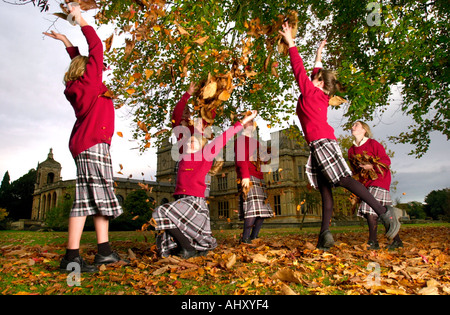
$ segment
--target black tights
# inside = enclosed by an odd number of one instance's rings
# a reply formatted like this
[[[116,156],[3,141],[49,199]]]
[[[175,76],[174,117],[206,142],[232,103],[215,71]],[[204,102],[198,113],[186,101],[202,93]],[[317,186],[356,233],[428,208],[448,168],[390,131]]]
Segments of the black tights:
[[[257,238],[260,230],[263,224],[264,218],[258,217],[252,217],[250,218],[246,218],[244,221],[243,235],[242,237],[244,240]]]
[[[378,217],[377,215],[369,215],[369,213],[366,217],[367,219],[369,231],[369,241],[377,241],[377,237]],[[398,233],[394,238],[393,240],[396,241],[401,242],[400,237]]]
[[[341,178],[337,185],[345,188],[354,194],[369,205],[377,214],[379,216],[386,212],[386,208],[378,202],[368,190],[359,182],[354,179],[350,176]],[[321,172],[319,172],[318,177],[318,184],[322,199],[322,209],[323,211],[321,231],[322,232],[329,229],[330,222],[332,217],[333,207],[333,202],[332,187],[331,185]]]
[[[195,249],[191,244],[189,239],[177,228],[173,229],[169,229],[165,231],[170,234],[180,246],[186,250],[193,251],[191,250],[195,250]]]

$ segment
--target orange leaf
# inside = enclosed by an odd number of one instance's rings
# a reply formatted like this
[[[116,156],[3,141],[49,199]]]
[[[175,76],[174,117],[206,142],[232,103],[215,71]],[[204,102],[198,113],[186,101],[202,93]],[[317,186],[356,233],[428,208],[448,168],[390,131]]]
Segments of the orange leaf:
[[[193,42],[198,44],[200,45],[203,45],[209,38],[209,36],[204,36],[206,37],[203,37]]]
[[[118,130],[117,134],[119,137],[123,137],[123,133],[119,131]]]

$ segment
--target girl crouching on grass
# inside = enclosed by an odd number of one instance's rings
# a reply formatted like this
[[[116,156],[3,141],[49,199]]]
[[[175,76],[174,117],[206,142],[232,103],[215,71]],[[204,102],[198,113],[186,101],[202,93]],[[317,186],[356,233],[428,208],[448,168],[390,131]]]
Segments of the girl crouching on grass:
[[[205,192],[206,186],[205,177],[213,165],[213,160],[230,139],[241,130],[245,124],[256,116],[257,112],[253,111],[251,115],[244,118],[241,122],[237,122],[221,135],[208,144],[204,145],[205,141],[194,135],[180,157],[174,196],[177,200],[157,207],[152,214],[156,224],[155,229],[163,233],[162,237],[158,237],[157,247],[161,256],[167,258],[175,249],[179,249],[179,256],[185,259],[205,254],[208,251],[214,249],[217,245],[216,239],[212,236],[209,211],[205,198]]]

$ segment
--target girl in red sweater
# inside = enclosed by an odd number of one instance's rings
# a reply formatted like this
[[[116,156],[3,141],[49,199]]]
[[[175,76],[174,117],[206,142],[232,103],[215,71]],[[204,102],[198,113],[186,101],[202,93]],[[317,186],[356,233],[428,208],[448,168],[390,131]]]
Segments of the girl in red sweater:
[[[253,119],[244,125],[244,130],[235,143],[235,164],[237,176],[239,182],[238,186],[239,196],[239,218],[244,221],[243,232],[241,240],[242,243],[251,243],[252,240],[257,238],[265,218],[269,218],[273,217],[273,211],[270,205],[266,200],[267,198],[266,187],[263,174],[260,169],[260,161],[259,154],[261,145],[259,141],[255,139],[256,131],[254,127]]]
[[[334,240],[329,229],[333,208],[332,186],[341,186],[347,189],[371,206],[381,219],[386,228],[386,234],[390,239],[396,236],[401,225],[390,206],[384,207],[374,198],[362,184],[352,178],[352,174],[346,162],[343,158],[332,127],[327,123],[327,113],[330,97],[334,95],[339,86],[335,76],[333,72],[320,69],[314,69],[312,80],[308,77],[301,58],[295,45],[292,35],[292,29],[286,21],[280,33],[289,46],[290,59],[295,78],[299,86],[301,93],[297,106],[297,113],[305,138],[309,145],[311,151],[307,166],[307,173],[310,183],[321,192],[322,200],[322,224],[317,247],[326,250],[334,245]],[[319,48],[316,61],[320,58],[324,43]]]
[[[390,193],[391,177],[391,173],[390,169],[391,161],[384,148],[381,144],[372,138],[372,133],[369,126],[365,122],[358,121],[353,124],[351,131],[354,138],[353,146],[348,149],[348,156],[350,165],[356,177],[380,203],[386,206],[392,204]],[[377,239],[377,225],[378,215],[366,202],[362,201],[358,210],[358,215],[367,219],[369,230],[369,239],[368,244],[370,249],[380,249]],[[392,250],[399,247],[403,247],[402,241],[397,233],[388,249]]]
[[[67,266],[73,262],[78,263],[81,268],[81,272],[92,272],[98,269],[94,266],[88,265],[81,257],[79,253],[80,241],[87,215],[93,215],[97,238],[98,250],[94,261],[96,265],[113,263],[119,261],[120,257],[112,251],[109,242],[109,219],[119,216],[123,211],[114,193],[110,152],[110,145],[114,130],[114,107],[111,99],[103,96],[107,89],[102,81],[103,61],[103,48],[102,43],[95,31],[81,16],[80,7],[69,5],[69,9],[77,24],[81,26],[81,30],[85,36],[89,46],[89,57],[81,56],[78,50],[64,35],[53,32],[43,34],[63,42],[72,61],[64,78],[66,86],[64,94],[73,107],[76,119],[70,138],[69,147],[77,167],[77,174],[74,204],[70,214],[68,232],[68,241],[66,253],[60,264],[60,270],[66,272]]]
[[[205,192],[206,186],[205,177],[212,167],[214,159],[230,139],[244,127],[241,126],[255,117],[257,112],[253,110],[252,115],[246,117],[209,143],[203,146],[203,139],[195,135],[190,138],[190,144],[180,157],[175,192],[176,201],[159,206],[153,211],[153,218],[156,222],[156,230],[163,231],[162,237],[158,238],[157,247],[162,257],[170,255],[174,249],[180,249],[180,257],[187,258],[202,255],[207,251],[214,249],[217,245],[216,239],[212,236],[209,213],[205,198]]]

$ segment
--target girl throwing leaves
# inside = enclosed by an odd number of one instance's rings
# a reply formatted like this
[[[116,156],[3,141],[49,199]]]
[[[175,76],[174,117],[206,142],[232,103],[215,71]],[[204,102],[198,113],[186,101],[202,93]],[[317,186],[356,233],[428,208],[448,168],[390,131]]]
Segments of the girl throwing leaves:
[[[64,78],[66,86],[64,93],[75,111],[76,121],[70,137],[69,148],[77,166],[77,173],[75,199],[69,220],[67,251],[60,264],[60,270],[65,272],[69,264],[75,262],[80,266],[81,272],[92,272],[98,269],[94,266],[87,264],[81,257],[79,251],[80,241],[87,216],[93,216],[97,239],[98,249],[94,262],[97,265],[113,263],[120,260],[118,254],[112,251],[109,242],[109,219],[119,216],[123,211],[114,193],[110,149],[110,145],[114,130],[114,108],[112,100],[104,95],[108,90],[102,81],[103,61],[103,48],[102,43],[95,31],[82,17],[79,6],[73,6],[69,5],[69,9],[76,23],[81,26],[81,30],[86,38],[89,48],[89,57],[81,56],[78,50],[64,35],[53,32],[44,34],[52,38],[62,41],[65,45],[68,53],[72,60]]]
[[[322,223],[317,246],[320,249],[327,250],[335,244],[329,228],[333,210],[332,186],[341,186],[349,190],[370,206],[380,218],[386,228],[386,235],[392,239],[398,232],[400,224],[391,206],[385,207],[379,203],[362,184],[352,178],[352,173],[343,157],[332,128],[327,121],[327,110],[329,105],[330,97],[334,95],[340,86],[333,72],[320,69],[314,70],[312,81],[307,75],[301,58],[295,45],[292,35],[292,28],[286,22],[280,32],[289,47],[289,54],[294,75],[301,92],[297,105],[297,113],[306,140],[311,148],[307,166],[307,173],[310,183],[320,191],[322,199]],[[319,48],[320,55],[324,44]]]

